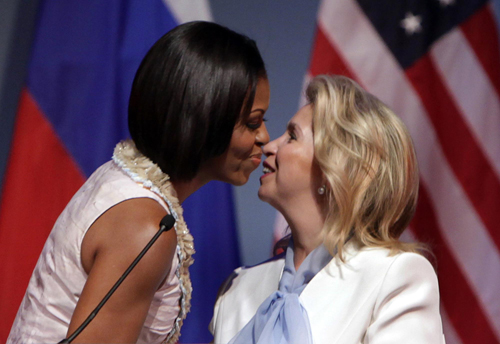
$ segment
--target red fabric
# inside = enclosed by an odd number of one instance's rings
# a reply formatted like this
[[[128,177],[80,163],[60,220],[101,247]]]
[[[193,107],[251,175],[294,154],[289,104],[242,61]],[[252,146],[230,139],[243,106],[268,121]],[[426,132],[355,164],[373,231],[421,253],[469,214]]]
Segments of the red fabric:
[[[496,338],[481,307],[478,299],[460,268],[457,264],[444,239],[440,233],[439,226],[427,191],[425,186],[421,184],[419,195],[417,210],[411,225],[412,229],[419,241],[428,243],[430,248],[435,255],[437,272],[440,285],[440,292],[441,301],[448,313],[450,319],[459,335],[465,343],[495,343]],[[447,292],[454,289],[454,293]],[[469,315],[474,313],[474,318]]]
[[[485,6],[477,12],[477,13],[461,25],[462,31],[467,38],[477,57],[490,79],[496,90],[500,95],[500,49],[498,41],[497,27],[491,11],[487,6]]]
[[[429,55],[425,56],[407,70],[407,75],[422,100],[440,140],[441,146],[452,169],[479,215],[482,219],[496,245],[500,249],[500,232],[498,226],[500,219],[499,203],[500,199],[500,182],[492,166],[480,147],[460,113],[437,72]]]
[[[30,278],[31,274],[51,228],[59,215],[73,195],[84,182],[84,177],[65,149],[27,90],[24,90],[21,95],[9,161],[0,203],[0,274],[3,280],[0,284],[0,307],[2,315],[0,325],[0,343],[5,342]],[[26,223],[19,221],[29,213],[32,218],[37,218],[37,223]]]
[[[322,28],[319,26],[317,30],[310,67],[310,72],[312,76],[323,74],[337,74],[346,76],[355,79],[355,76],[343,59],[337,52],[333,42],[329,42]]]

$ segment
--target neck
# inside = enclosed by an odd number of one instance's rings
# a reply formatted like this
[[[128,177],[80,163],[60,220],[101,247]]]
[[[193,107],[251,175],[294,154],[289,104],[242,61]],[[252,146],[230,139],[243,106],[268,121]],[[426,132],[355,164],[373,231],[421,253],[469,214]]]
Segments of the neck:
[[[287,222],[290,227],[294,244],[294,260],[296,271],[299,268],[301,264],[310,252],[311,252],[323,243],[323,237],[322,230],[325,219],[323,212],[319,204],[308,202],[309,203],[299,204],[295,207],[281,211]]]
[[[181,204],[193,193],[208,182],[208,180],[204,180],[198,176],[189,181],[172,181],[173,186],[177,195],[176,195],[178,199],[180,204]]]

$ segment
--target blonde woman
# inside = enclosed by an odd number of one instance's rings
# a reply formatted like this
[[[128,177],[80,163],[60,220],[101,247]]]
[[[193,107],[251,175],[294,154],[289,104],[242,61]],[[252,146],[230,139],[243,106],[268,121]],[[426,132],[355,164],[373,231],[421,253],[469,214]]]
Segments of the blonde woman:
[[[280,211],[288,222],[291,232],[285,253],[257,266],[237,269],[224,286],[216,304],[212,326],[215,343],[301,343],[371,343],[444,343],[439,308],[438,280],[432,266],[419,252],[419,245],[400,242],[399,238],[414,214],[418,190],[418,168],[412,141],[404,125],[389,108],[350,79],[339,76],[318,76],[312,80],[307,90],[308,103],[291,119],[284,135],[264,146],[266,156],[259,197]]]

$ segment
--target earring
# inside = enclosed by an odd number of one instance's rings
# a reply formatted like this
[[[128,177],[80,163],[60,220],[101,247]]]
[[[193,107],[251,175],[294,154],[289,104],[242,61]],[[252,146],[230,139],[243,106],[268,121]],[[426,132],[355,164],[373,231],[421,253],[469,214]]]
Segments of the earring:
[[[318,188],[318,194],[321,195],[325,194],[326,190],[326,186],[324,185]]]

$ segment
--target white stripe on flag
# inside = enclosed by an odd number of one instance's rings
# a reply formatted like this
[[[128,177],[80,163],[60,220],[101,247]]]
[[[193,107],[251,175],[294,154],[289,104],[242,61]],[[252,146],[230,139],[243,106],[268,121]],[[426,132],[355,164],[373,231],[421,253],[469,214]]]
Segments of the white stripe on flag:
[[[474,134],[475,138],[485,153],[497,174],[500,178],[500,138],[498,134],[500,126],[500,101],[498,95],[464,35],[460,29],[456,29],[441,38],[431,50],[431,55],[441,75],[444,82],[466,121]]]
[[[207,0],[163,0],[166,5],[171,11],[178,23],[181,24],[186,22],[198,20],[211,21],[213,20],[209,4]]]
[[[451,322],[445,309],[441,303],[440,311],[442,320],[444,337],[445,335],[446,344],[462,344],[462,342],[460,338],[456,332]]]
[[[339,48],[338,53],[342,55],[363,85],[394,109],[408,126],[416,147],[423,181],[427,185],[439,224],[443,230],[443,235],[450,249],[478,297],[492,327],[500,339],[500,302],[493,287],[497,285],[500,280],[497,276],[500,269],[500,256],[489,234],[471,204],[452,171],[440,146],[434,129],[430,122],[424,107],[408,79],[394,57],[357,4],[353,1],[323,1],[319,13],[319,22],[328,38]]]

